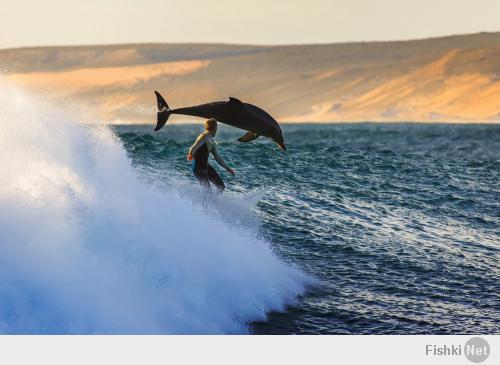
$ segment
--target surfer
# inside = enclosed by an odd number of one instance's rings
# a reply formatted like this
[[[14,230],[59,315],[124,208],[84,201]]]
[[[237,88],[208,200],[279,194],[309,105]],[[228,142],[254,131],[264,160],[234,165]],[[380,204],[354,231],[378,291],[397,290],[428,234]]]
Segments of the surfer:
[[[208,162],[209,153],[212,153],[217,163],[234,176],[235,172],[232,168],[228,167],[222,158],[218,153],[213,138],[215,137],[217,130],[217,121],[212,118],[205,121],[205,131],[200,134],[189,150],[187,157],[187,161],[193,161],[193,173],[203,187],[209,188],[211,183],[215,185],[219,192],[222,193],[225,188],[224,183],[216,171]]]

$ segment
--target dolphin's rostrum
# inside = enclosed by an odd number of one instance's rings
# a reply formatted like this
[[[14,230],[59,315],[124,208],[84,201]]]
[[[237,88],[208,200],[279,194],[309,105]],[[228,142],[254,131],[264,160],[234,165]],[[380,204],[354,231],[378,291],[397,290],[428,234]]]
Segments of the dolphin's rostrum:
[[[221,101],[208,103],[195,106],[174,109],[170,109],[168,105],[159,92],[155,91],[158,109],[156,131],[160,130],[166,123],[171,114],[178,114],[187,115],[205,118],[213,118],[222,123],[248,131],[248,132],[237,140],[241,142],[248,142],[253,140],[262,135],[271,138],[281,149],[286,150],[282,131],[279,125],[275,119],[265,111],[251,104],[241,102],[241,101],[230,96],[229,101]]]

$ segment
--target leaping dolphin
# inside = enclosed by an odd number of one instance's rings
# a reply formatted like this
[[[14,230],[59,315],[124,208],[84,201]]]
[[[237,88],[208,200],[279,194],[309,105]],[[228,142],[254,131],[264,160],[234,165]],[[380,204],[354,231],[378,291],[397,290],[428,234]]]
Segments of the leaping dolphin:
[[[248,132],[237,140],[241,142],[249,142],[259,137],[260,135],[271,138],[282,150],[286,151],[282,131],[278,123],[273,117],[263,110],[251,104],[245,103],[231,96],[228,101],[221,101],[208,103],[195,106],[174,109],[170,109],[168,105],[159,92],[155,91],[158,109],[157,116],[157,124],[154,131],[160,130],[166,123],[171,114],[178,114],[187,115],[205,118],[213,118],[220,122],[248,131]]]

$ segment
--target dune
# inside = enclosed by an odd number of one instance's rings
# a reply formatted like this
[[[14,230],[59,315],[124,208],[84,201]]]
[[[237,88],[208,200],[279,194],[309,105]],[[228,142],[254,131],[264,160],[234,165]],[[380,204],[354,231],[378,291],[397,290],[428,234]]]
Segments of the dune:
[[[280,46],[253,46],[214,44],[158,44],[27,48],[0,50],[0,77],[39,95],[45,100],[82,111],[89,121],[99,120],[105,123],[150,123],[154,122],[155,102],[153,90],[161,90],[172,107],[226,99],[231,96],[262,106],[282,122],[356,122],[360,121],[494,123],[500,122],[500,33],[482,33],[427,39],[391,42],[368,42],[337,44]],[[171,121],[182,120],[175,116]]]
[[[164,76],[182,76],[196,71],[209,65],[210,61],[192,60],[194,61],[177,61],[146,65],[110,67],[84,68],[69,71],[49,72],[15,73],[3,76],[9,81],[29,88],[42,90],[45,92],[57,91],[70,94],[103,87],[113,86],[123,88],[128,88],[140,83],[146,82],[157,77]]]

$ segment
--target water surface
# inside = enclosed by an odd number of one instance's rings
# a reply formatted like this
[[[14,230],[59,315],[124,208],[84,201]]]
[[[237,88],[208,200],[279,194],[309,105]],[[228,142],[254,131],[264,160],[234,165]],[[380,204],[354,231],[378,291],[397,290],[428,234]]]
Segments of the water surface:
[[[287,125],[283,127],[288,152],[284,155],[270,140],[262,139],[247,144],[235,142],[241,131],[223,126],[217,136],[219,152],[237,172],[236,178],[231,177],[213,164],[226,182],[228,193],[243,193],[256,189],[268,188],[268,193],[254,208],[264,236],[279,256],[319,279],[322,284],[308,291],[297,306],[290,306],[285,312],[269,314],[267,321],[249,323],[251,332],[257,334],[447,334],[500,333],[500,126],[490,125],[364,124],[310,125]],[[167,125],[161,132],[153,133],[150,126],[119,126],[114,128],[138,171],[149,181],[167,184],[172,175],[188,184],[196,184],[185,156],[190,145],[201,131],[201,125]]]

